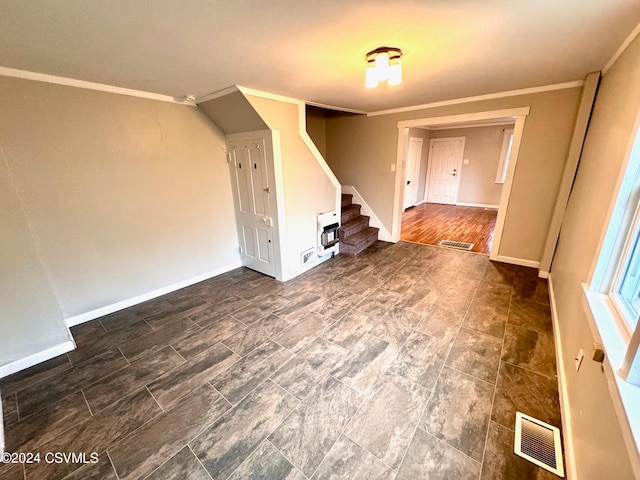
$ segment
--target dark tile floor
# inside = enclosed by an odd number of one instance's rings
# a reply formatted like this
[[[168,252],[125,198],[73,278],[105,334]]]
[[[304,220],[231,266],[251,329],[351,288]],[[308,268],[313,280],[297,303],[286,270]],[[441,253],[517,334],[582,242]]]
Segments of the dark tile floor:
[[[513,454],[514,418],[518,410],[560,427],[554,348],[546,284],[530,269],[489,262],[485,256],[402,242],[394,244],[379,242],[357,257],[337,256],[286,285],[243,268],[72,329],[79,349],[0,381],[8,451],[99,453],[98,464],[62,463],[0,466],[2,479],[306,479],[541,479],[558,478]]]

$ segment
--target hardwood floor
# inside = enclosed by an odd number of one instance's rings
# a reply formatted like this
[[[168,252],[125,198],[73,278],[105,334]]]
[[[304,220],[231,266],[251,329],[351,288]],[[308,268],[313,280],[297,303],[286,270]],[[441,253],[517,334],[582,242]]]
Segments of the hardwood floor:
[[[472,252],[486,254],[490,252],[497,215],[497,210],[487,210],[483,208],[425,203],[403,212],[401,238],[406,241],[430,245],[436,245],[442,240],[448,240],[473,243]]]

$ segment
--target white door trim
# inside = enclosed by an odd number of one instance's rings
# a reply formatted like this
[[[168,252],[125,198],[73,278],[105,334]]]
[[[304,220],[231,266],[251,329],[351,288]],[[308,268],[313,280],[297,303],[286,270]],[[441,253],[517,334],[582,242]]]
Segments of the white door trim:
[[[287,251],[286,234],[286,221],[285,212],[282,153],[280,134],[280,130],[271,130],[272,138],[274,169],[274,183],[276,191],[275,193],[277,218],[274,230],[274,259],[276,263],[275,270],[276,280],[283,282],[287,280],[284,276],[284,270],[282,252]]]
[[[461,141],[462,143],[462,151],[458,161],[456,178],[455,197],[453,204],[457,204],[460,182],[460,178],[462,171],[462,165],[464,154],[464,150],[466,139],[463,135],[458,137],[439,137],[430,139],[429,144],[429,153],[427,163],[427,169],[423,202],[428,202],[428,196],[432,162],[433,142],[438,140]]]
[[[490,255],[490,260],[498,260],[500,246],[502,239],[503,232],[507,208],[511,194],[512,184],[519,153],[526,116],[527,115],[517,116],[514,128],[512,151],[512,155],[509,161],[506,178],[502,189],[496,224],[494,231],[494,237]]]
[[[396,242],[400,240],[402,212],[402,181],[404,177],[404,167],[402,161],[404,157],[407,132],[409,127],[436,125],[469,121],[474,120],[487,120],[512,116],[515,117],[514,135],[512,150],[512,156],[507,169],[507,175],[502,191],[492,246],[490,254],[490,259],[494,260],[498,257],[507,209],[510,197],[514,174],[517,163],[526,117],[529,113],[530,106],[515,108],[455,115],[399,121],[397,125],[399,130],[396,165],[403,166],[396,169],[392,225],[392,241]]]
[[[405,159],[406,164],[404,169],[405,173],[405,177],[403,183],[403,188],[407,189],[406,186],[407,174],[412,174],[412,181],[416,182],[415,189],[415,194],[412,200],[411,206],[415,206],[418,202],[418,191],[420,172],[420,168],[422,161],[422,151],[424,139],[420,137],[409,136],[407,146],[407,156]],[[420,144],[419,156],[416,163],[412,166],[414,167],[414,172],[408,172],[406,168],[409,162],[409,147],[412,141],[415,141]],[[404,207],[404,198],[405,192],[403,192],[403,209]]]

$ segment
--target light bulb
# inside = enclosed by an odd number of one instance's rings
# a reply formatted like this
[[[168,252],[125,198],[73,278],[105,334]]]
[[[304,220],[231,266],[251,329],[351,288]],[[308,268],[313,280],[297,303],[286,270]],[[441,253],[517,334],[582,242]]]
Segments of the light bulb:
[[[376,55],[375,62],[377,73],[378,81],[382,81],[387,80],[388,76],[389,62],[389,55],[387,52],[383,52]]]
[[[365,84],[366,88],[373,88],[377,87],[379,83],[376,66],[371,63],[366,69],[365,80]]]
[[[396,59],[390,64],[388,71],[388,85],[397,85],[401,84],[402,80],[402,70],[401,63],[400,59]]]

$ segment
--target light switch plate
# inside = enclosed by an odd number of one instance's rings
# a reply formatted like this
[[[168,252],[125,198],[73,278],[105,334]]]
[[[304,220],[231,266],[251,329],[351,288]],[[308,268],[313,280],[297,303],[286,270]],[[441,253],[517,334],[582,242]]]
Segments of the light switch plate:
[[[469,159],[463,159],[463,164],[468,164],[470,163]]]
[[[395,172],[396,168],[396,165],[395,164],[391,164],[390,170],[391,172]]]

